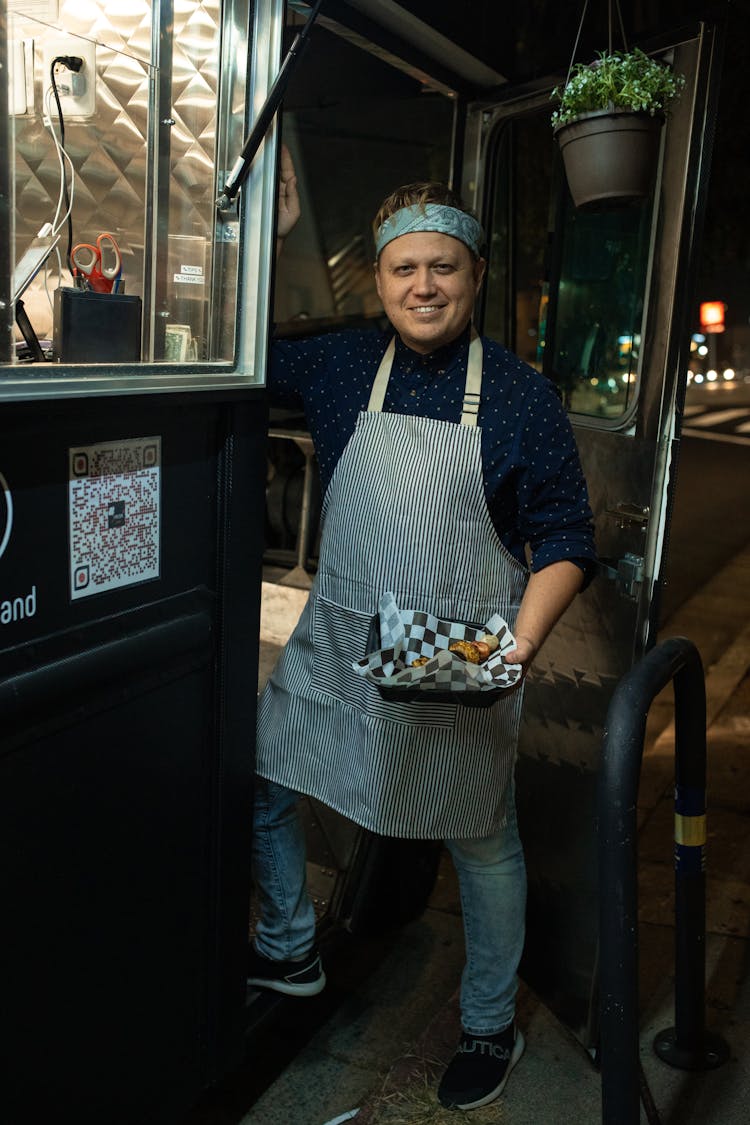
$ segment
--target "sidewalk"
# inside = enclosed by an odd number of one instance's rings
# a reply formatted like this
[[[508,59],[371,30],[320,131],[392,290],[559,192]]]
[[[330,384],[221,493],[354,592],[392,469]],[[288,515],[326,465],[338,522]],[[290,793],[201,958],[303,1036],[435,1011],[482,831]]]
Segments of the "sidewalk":
[[[750,943],[750,746],[750,630],[743,607],[750,606],[750,547],[676,612],[661,636],[683,635],[696,642],[706,669],[708,724],[708,764],[707,1025],[730,1043],[731,1060],[718,1070],[691,1074],[666,1067],[653,1053],[653,1035],[673,1024],[674,871],[672,861],[674,752],[671,687],[655,701],[650,716],[639,801],[640,865],[641,1056],[646,1079],[662,1125],[727,1125],[746,1120],[750,1091]],[[331,988],[343,991],[340,1005],[242,1119],[241,1125],[329,1125],[353,1119],[359,1125],[455,1125],[458,1115],[440,1108],[434,1095],[435,1079],[454,1051],[459,1031],[456,988],[463,957],[460,911],[451,864],[446,860],[425,915],[398,933],[372,974],[352,991],[346,991],[345,968],[331,965]],[[469,1116],[476,1125],[598,1125],[601,1119],[600,1078],[582,1047],[527,988],[519,993],[519,1022],[528,1043],[501,1100]],[[276,630],[264,643],[267,667],[283,642],[284,612],[291,626],[304,602],[305,592],[265,586],[263,599]]]

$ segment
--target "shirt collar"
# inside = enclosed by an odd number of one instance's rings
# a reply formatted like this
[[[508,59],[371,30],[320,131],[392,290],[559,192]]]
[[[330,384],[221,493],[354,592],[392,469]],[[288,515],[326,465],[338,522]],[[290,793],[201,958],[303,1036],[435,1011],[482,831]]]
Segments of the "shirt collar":
[[[465,329],[456,339],[428,354],[423,354],[415,351],[407,346],[398,335],[396,336],[394,361],[400,368],[411,369],[421,367],[432,371],[439,369],[446,370],[460,359],[465,358],[470,337],[470,324]]]

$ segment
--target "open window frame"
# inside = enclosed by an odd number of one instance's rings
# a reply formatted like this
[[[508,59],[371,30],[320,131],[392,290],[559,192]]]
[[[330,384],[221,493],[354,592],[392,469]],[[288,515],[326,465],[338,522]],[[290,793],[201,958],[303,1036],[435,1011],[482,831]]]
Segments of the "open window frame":
[[[203,109],[205,146],[197,144],[198,117],[181,131],[180,97],[185,91],[185,67],[180,68],[173,0],[155,0],[151,6],[150,39],[143,44],[141,114],[143,122],[142,227],[138,275],[128,277],[128,291],[141,296],[140,361],[89,363],[59,361],[16,362],[14,270],[26,247],[17,240],[18,203],[12,158],[0,162],[0,317],[0,401],[259,387],[265,380],[275,216],[277,145],[276,127],[273,123],[254,161],[235,211],[222,214],[212,204],[241,148],[244,135],[263,104],[279,67],[284,17],[284,0],[221,0],[209,64],[215,79],[212,89],[198,73],[186,99],[195,115]],[[191,211],[180,232],[187,242],[197,227],[206,265],[202,278],[201,303],[205,310],[205,332],[199,349],[183,346],[179,334],[165,347],[166,327],[180,329],[170,303],[183,255],[172,253],[170,219],[181,196],[190,202],[191,184],[175,182],[181,158],[188,159],[198,150],[194,165],[202,168],[203,214]],[[12,87],[3,83],[0,92],[0,151],[14,158],[17,121],[8,113]],[[0,0],[0,64],[7,75],[13,40],[9,14],[17,21],[24,18],[20,0],[8,13],[8,0]],[[121,69],[134,64],[134,52],[124,49],[114,53]],[[206,35],[206,12],[201,11],[201,34]],[[253,51],[253,43],[263,43],[263,51]],[[97,88],[104,74],[97,66]],[[175,362],[160,358],[171,351]],[[90,240],[84,229],[80,240]]]

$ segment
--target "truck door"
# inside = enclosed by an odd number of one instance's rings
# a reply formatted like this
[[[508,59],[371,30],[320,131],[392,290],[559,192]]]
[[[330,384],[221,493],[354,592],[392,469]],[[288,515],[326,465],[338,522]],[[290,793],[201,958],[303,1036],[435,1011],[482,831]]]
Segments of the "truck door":
[[[679,442],[680,409],[686,383],[693,270],[705,190],[716,86],[716,34],[704,25],[678,42],[662,44],[658,53],[686,77],[686,87],[664,126],[658,178],[649,201],[616,210],[576,211],[569,196],[551,132],[549,90],[476,103],[469,114],[463,192],[482,215],[489,242],[489,267],[481,315],[483,332],[502,341],[555,381],[571,418],[587,478],[596,525],[601,572],[556,628],[530,673],[517,779],[519,810],[529,872],[529,926],[523,974],[586,1046],[596,1041],[595,980],[597,941],[595,795],[603,723],[612,689],[624,672],[654,643]]]

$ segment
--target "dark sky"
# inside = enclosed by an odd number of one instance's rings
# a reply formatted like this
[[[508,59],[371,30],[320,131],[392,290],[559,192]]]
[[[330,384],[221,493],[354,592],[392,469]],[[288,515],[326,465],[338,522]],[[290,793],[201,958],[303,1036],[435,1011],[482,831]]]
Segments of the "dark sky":
[[[725,300],[729,304],[728,322],[748,323],[750,312],[750,220],[748,213],[750,174],[750,121],[747,108],[750,101],[750,0],[739,0],[731,9],[722,68],[718,115],[709,185],[708,204],[702,249],[701,278],[705,296]]]

